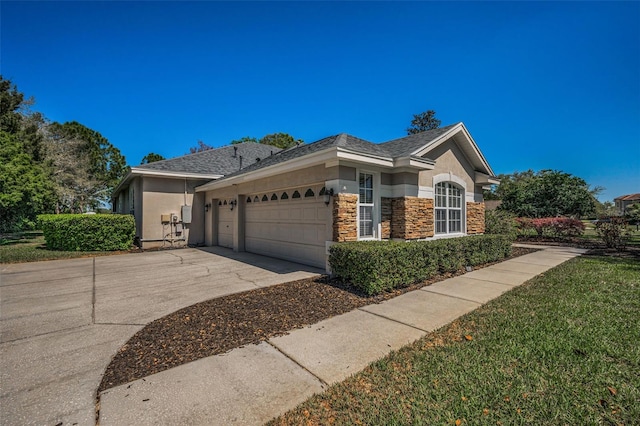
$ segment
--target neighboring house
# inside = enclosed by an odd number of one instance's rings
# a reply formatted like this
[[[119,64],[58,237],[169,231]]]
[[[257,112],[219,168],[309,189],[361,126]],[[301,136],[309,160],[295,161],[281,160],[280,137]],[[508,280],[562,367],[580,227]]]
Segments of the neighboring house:
[[[415,240],[484,233],[484,206],[482,189],[499,182],[463,122],[379,144],[375,144],[346,134],[341,134],[279,152],[245,168],[197,187],[195,191],[205,206],[203,237],[205,245],[229,247],[236,251],[248,251],[324,268],[327,264],[328,247],[336,242],[386,239]]]
[[[279,151],[279,148],[255,143],[242,143],[192,154],[176,158],[133,167],[115,189],[112,198],[113,212],[134,215],[136,223],[136,241],[143,249],[162,246],[199,245],[204,244],[204,205],[202,196],[194,197],[195,187],[237,171]]]
[[[640,192],[635,194],[630,194],[621,196],[614,199],[616,209],[620,215],[625,215],[627,207],[631,205],[636,203],[640,203]]]

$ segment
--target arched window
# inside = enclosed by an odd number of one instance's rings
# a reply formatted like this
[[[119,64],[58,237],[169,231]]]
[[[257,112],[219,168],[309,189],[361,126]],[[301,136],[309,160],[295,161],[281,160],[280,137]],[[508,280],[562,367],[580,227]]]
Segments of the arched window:
[[[300,191],[295,190],[293,194],[292,195],[292,199],[302,198],[301,197],[301,196],[299,192]]]
[[[444,234],[461,233],[463,229],[462,226],[463,211],[462,194],[461,188],[450,182],[441,182],[435,185],[435,234]]]
[[[315,195],[312,189],[310,187],[305,193],[305,198],[310,197],[314,197]]]
[[[266,194],[264,194],[261,200],[262,201],[264,202],[269,200]]]
[[[271,200],[278,200],[278,197],[274,192],[271,197]]]
[[[256,203],[260,201],[258,196],[256,195],[254,198],[254,203]]]

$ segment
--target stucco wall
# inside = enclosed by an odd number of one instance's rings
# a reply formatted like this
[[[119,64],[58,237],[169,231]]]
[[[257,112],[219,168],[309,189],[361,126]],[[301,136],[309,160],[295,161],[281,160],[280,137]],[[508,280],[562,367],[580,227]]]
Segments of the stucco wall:
[[[433,187],[433,177],[443,173],[450,173],[465,181],[467,192],[475,192],[475,186],[474,180],[475,176],[475,171],[455,142],[451,140],[449,140],[428,153],[424,156],[435,160],[435,168],[431,170],[420,171],[419,185],[423,187]]]
[[[161,214],[175,214],[182,223],[182,205],[191,206],[192,219],[190,224],[183,224],[183,230],[182,235],[173,235],[174,245],[199,244],[204,244],[204,195],[194,196],[194,188],[206,182],[202,180],[186,180],[186,196],[185,192],[185,179],[181,178],[171,179],[150,177],[136,178],[142,181],[142,200],[141,231],[139,235],[144,248],[162,245],[162,239],[172,239],[170,233],[176,229],[161,222]],[[165,245],[170,244],[165,241]]]

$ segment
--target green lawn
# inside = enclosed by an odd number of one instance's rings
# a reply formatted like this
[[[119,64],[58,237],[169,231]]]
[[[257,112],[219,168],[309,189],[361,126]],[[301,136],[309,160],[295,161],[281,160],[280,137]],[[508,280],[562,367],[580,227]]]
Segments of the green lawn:
[[[48,250],[45,245],[44,236],[37,232],[13,236],[0,238],[0,263],[15,263],[39,261],[45,260],[66,259],[90,256],[98,256],[115,254],[119,252],[94,252],[68,251]]]
[[[489,425],[538,424],[639,424],[640,414],[640,264],[637,260],[614,257],[581,257],[570,261],[509,292],[447,326],[373,364],[362,372],[310,399],[271,424],[365,424],[369,425],[432,424],[485,424]]]

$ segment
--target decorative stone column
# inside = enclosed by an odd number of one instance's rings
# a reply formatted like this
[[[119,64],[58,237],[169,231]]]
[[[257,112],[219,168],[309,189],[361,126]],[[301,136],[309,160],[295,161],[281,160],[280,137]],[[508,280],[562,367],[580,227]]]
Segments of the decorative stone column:
[[[358,233],[357,230],[357,210],[358,194],[337,194],[333,196],[333,241],[335,242],[356,241]]]
[[[467,224],[467,235],[478,234],[483,234],[485,231],[485,206],[484,202],[466,202],[467,218],[466,220]]]
[[[414,197],[400,197],[391,199],[391,208],[392,212],[391,219],[391,238],[408,240],[432,237],[434,234],[434,213],[433,200],[424,198]]]

